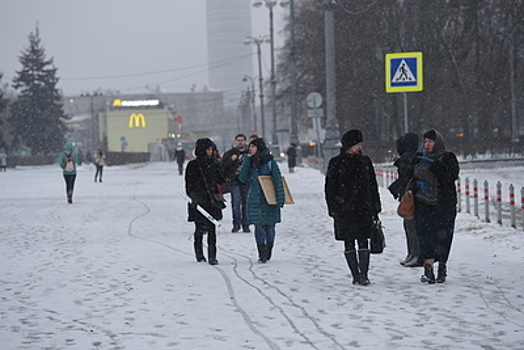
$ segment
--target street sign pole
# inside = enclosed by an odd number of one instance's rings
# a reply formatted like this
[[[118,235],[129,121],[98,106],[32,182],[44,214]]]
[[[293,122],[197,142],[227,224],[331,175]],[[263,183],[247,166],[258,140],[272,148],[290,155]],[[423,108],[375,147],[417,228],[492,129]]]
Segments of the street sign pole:
[[[407,92],[417,92],[423,90],[423,69],[422,52],[407,52],[405,53],[397,53],[387,54],[385,58],[385,74],[386,92],[390,93],[401,92],[403,96],[404,118],[404,129],[406,133],[409,131],[408,104]]]

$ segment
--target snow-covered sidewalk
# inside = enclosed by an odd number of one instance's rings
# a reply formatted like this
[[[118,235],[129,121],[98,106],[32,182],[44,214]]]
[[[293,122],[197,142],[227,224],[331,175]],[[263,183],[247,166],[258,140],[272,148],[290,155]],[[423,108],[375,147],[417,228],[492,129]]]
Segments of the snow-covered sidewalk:
[[[218,236],[218,266],[195,262],[192,243],[193,223],[186,223],[186,203],[177,191],[183,188],[183,177],[178,175],[173,162],[104,168],[104,183],[93,183],[94,168],[87,166],[80,167],[72,206],[66,203],[64,182],[58,166],[20,167],[0,174],[0,258],[1,270],[0,339],[2,349],[298,349],[524,349],[524,232],[483,222],[469,215],[458,215],[447,283],[428,285],[419,282],[421,268],[404,268],[397,263],[405,256],[405,242],[401,219],[395,213],[396,203],[385,188],[381,188],[387,248],[383,254],[371,256],[370,286],[352,286],[342,251],[343,244],[334,240],[331,220],[326,213],[323,191],[324,178],[316,169],[298,168],[295,174],[285,174],[297,203],[283,208],[283,222],[277,225],[277,239],[272,261],[258,265],[253,234],[231,232],[231,212],[227,208]]]

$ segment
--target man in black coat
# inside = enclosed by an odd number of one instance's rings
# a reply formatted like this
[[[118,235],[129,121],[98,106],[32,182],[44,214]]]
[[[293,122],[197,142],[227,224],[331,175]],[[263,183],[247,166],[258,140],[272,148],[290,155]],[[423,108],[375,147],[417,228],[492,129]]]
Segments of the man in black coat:
[[[325,196],[329,215],[334,218],[335,239],[345,241],[345,256],[353,277],[353,284],[368,285],[370,282],[367,275],[370,255],[368,240],[371,236],[373,221],[378,218],[378,214],[381,210],[381,205],[375,173],[371,160],[368,156],[362,155],[362,148],[363,136],[361,130],[350,130],[343,135],[341,153],[329,161],[325,182]],[[355,244],[356,240],[358,244],[358,260]]]

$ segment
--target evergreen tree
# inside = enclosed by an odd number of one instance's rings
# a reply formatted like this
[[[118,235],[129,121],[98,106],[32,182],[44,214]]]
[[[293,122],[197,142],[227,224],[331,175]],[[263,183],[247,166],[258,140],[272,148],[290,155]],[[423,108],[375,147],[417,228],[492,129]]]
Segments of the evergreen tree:
[[[4,74],[0,72],[0,115],[7,109],[8,101],[4,96],[4,87],[1,83],[1,80]],[[6,143],[4,139],[4,132],[5,128],[3,128],[4,121],[1,117],[0,120],[0,128],[3,132],[0,132],[0,149],[5,148],[7,147]]]
[[[59,80],[56,76],[57,69],[53,64],[53,58],[46,60],[45,51],[41,44],[37,27],[36,34],[30,33],[29,38],[29,47],[25,49],[19,59],[23,67],[13,79],[13,88],[20,91],[18,98],[11,106],[12,115],[9,122],[13,132],[13,146],[25,146],[31,148],[33,154],[47,154],[61,150],[65,141],[65,133],[67,129],[63,120],[68,118],[64,115],[61,92],[55,87]]]

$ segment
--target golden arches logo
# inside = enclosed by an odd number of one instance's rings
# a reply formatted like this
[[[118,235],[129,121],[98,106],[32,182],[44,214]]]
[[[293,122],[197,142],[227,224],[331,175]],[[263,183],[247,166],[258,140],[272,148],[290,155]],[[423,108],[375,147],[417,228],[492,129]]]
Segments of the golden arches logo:
[[[134,114],[134,113],[130,115],[128,124],[129,128],[137,127],[141,127],[145,128],[147,126],[145,118],[143,114],[142,113],[136,114]]]

